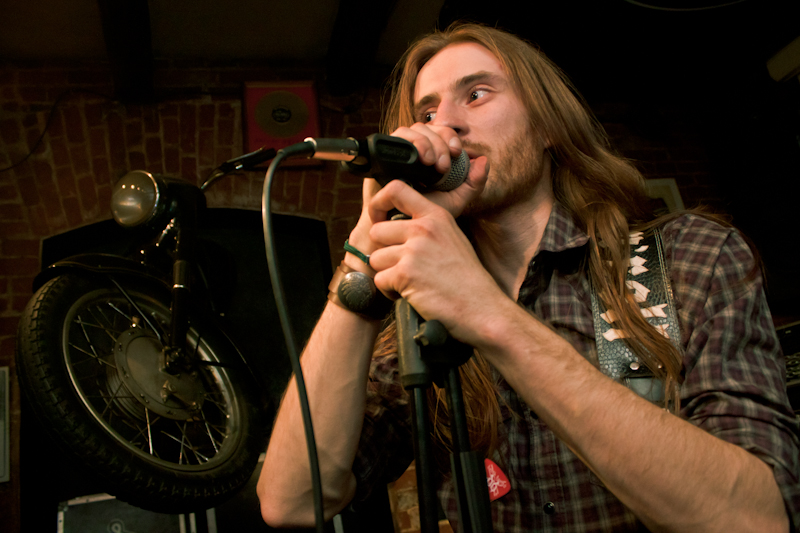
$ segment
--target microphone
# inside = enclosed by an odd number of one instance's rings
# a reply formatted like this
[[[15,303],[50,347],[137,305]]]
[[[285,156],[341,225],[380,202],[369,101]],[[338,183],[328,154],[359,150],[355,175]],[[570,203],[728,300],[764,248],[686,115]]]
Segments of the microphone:
[[[375,133],[362,140],[351,138],[344,139],[308,138],[304,142],[313,146],[314,153],[307,157],[324,160],[341,161],[344,168],[355,175],[373,177],[382,187],[394,179],[399,179],[422,191],[433,190],[448,191],[456,188],[466,180],[469,169],[469,158],[465,150],[452,161],[450,169],[443,175],[432,166],[423,164],[414,145],[402,138]]]

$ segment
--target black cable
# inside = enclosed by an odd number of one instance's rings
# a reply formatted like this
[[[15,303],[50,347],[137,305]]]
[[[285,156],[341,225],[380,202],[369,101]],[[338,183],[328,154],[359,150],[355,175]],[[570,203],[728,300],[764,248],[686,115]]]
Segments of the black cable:
[[[305,144],[295,144],[278,151],[266,173],[262,196],[262,218],[268,266],[276,305],[294,374],[305,430],[309,459],[314,500],[316,527],[317,533],[324,533],[324,513],[322,495],[322,488],[317,451],[313,431],[310,409],[291,322],[287,310],[285,295],[277,262],[274,243],[270,204],[271,190],[275,172],[282,160],[292,156],[307,153],[314,154],[313,144]]]
[[[73,93],[84,93],[96,95],[111,101],[109,96],[91,90],[75,89],[68,89],[59,95],[51,107],[49,115],[44,128],[34,145],[25,156],[24,158],[8,167],[0,169],[0,173],[11,170],[21,165],[31,157],[36,151],[42,142],[45,135],[51,126],[53,118],[58,107],[62,100]]]

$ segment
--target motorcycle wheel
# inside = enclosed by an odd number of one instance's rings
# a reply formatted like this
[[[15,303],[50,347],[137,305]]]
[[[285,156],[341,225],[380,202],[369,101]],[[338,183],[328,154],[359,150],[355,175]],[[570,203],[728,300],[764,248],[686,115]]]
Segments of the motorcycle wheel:
[[[214,507],[236,493],[249,480],[264,444],[257,400],[243,374],[235,376],[228,357],[230,348],[217,345],[194,326],[188,332],[185,349],[199,361],[195,372],[176,376],[160,371],[161,340],[169,326],[169,306],[161,293],[138,281],[116,285],[103,276],[88,276],[69,273],[50,280],[37,291],[22,314],[17,337],[17,362],[21,385],[35,413],[52,436],[74,454],[101,479],[107,492],[136,506],[157,512],[184,513]]]

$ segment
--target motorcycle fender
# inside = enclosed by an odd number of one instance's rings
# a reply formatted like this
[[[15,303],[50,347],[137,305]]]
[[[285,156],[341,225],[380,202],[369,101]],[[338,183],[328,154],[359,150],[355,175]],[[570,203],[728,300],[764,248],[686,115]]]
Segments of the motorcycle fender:
[[[89,253],[71,256],[50,265],[40,272],[34,277],[33,288],[34,292],[51,279],[66,272],[78,270],[95,274],[118,275],[132,276],[145,279],[169,289],[169,285],[164,281],[162,273],[141,263],[118,255],[98,253]]]

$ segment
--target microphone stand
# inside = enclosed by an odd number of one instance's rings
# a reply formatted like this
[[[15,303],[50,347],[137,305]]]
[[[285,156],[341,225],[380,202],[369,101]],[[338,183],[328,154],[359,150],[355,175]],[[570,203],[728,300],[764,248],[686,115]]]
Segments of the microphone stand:
[[[401,382],[410,395],[412,414],[412,426],[422,533],[438,533],[438,503],[436,495],[435,467],[430,440],[430,421],[428,415],[426,392],[433,383],[444,384],[450,416],[453,450],[450,458],[460,523],[463,533],[488,533],[493,531],[488,487],[484,463],[479,453],[471,450],[458,367],[468,361],[472,354],[472,348],[451,338],[438,320],[420,322],[421,318],[407,301],[401,298],[394,303],[398,340],[398,355]]]

